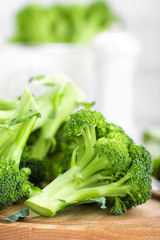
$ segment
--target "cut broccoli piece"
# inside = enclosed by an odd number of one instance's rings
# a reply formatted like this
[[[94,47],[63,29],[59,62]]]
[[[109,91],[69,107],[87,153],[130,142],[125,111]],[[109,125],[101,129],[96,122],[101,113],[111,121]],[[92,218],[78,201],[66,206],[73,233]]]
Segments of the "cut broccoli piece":
[[[120,127],[106,122],[102,114],[87,109],[83,109],[73,114],[64,126],[62,140],[62,147],[64,155],[68,158],[70,158],[70,169],[59,176],[40,192],[29,198],[25,203],[30,209],[41,215],[49,217],[53,216],[59,211],[72,204],[78,204],[97,201],[96,199],[100,197],[112,199],[111,203],[111,214],[122,214],[130,207],[145,203],[151,196],[151,181],[149,175],[152,164],[151,158],[148,152],[144,148],[137,146],[137,149],[133,142]],[[145,159],[147,159],[146,163],[144,165]]]
[[[37,119],[40,115],[39,110],[36,103],[34,99],[27,88],[26,88],[22,97],[12,118],[7,122],[3,125],[0,126],[0,209],[2,209],[9,205],[11,205],[21,199],[22,197],[30,195],[37,190],[28,180],[28,176],[30,173],[30,168],[24,168],[19,171],[19,166],[22,152],[31,131]]]

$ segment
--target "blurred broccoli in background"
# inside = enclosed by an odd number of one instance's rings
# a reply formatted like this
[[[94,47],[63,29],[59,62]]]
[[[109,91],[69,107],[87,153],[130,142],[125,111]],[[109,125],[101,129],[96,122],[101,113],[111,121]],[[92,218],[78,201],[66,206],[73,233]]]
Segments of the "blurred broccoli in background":
[[[61,43],[77,43],[75,42],[84,43],[89,43],[96,34],[100,32],[104,31],[109,28],[112,22],[120,21],[120,18],[112,11],[110,7],[106,2],[102,1],[96,1],[88,5],[82,5],[78,4],[66,5],[57,4],[49,7],[45,7],[38,5],[29,5],[18,11],[16,15],[15,32],[14,36],[11,38],[11,42],[34,43],[50,43],[54,42]]]
[[[145,146],[150,152],[152,156],[153,165],[153,169],[152,176],[153,176],[158,180],[160,180],[160,129],[152,129],[154,128],[146,130],[143,134],[143,141],[145,145]]]

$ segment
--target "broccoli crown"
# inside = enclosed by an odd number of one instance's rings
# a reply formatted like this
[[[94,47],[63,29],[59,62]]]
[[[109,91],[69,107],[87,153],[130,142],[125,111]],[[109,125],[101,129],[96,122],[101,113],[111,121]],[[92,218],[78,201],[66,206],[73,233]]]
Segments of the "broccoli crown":
[[[16,161],[11,161],[4,157],[1,157],[0,160],[0,209],[2,209],[9,205],[11,205],[14,203],[15,203],[23,197],[29,195],[30,185],[28,181],[28,177],[31,172],[29,168],[22,168],[20,171],[18,165],[14,162]]]
[[[143,165],[142,166],[148,174],[151,174],[152,172],[152,167],[153,169],[151,162],[151,157],[150,153],[146,150],[146,148],[142,146],[143,145],[138,146],[135,144],[131,144],[129,148],[129,152],[130,156],[133,160],[135,163],[139,164]]]
[[[78,148],[79,155],[83,154],[84,151],[90,147],[93,148],[93,146],[98,138],[105,136],[106,130],[106,124],[105,119],[101,113],[87,109],[83,109],[71,115],[69,120],[66,123],[63,129],[62,140],[61,146],[64,153],[66,157],[71,157],[72,153],[77,146],[78,146],[79,150]]]
[[[140,165],[136,163],[137,164],[133,164],[129,170],[129,174],[131,174],[131,177],[128,183],[130,185],[130,189],[128,201],[129,201],[133,202],[133,206],[139,205],[145,203],[150,197],[151,199],[151,180],[149,176],[146,171],[146,167],[142,167],[141,163]],[[151,165],[151,161],[150,164],[148,165]]]
[[[119,141],[115,138],[112,139],[103,137],[103,138],[98,139],[95,145],[94,146],[94,152],[100,156],[99,158],[101,158],[101,156],[104,156],[107,161],[107,167],[108,167],[112,168],[114,173],[125,172],[129,167],[131,163],[131,159],[128,152],[127,146],[123,141]],[[121,139],[119,136],[118,139]],[[123,139],[123,136],[122,137]]]
[[[160,157],[158,158],[154,158],[153,161],[153,170],[152,175],[158,180],[160,180]]]
[[[106,123],[106,137],[111,138],[117,139],[117,141],[122,142],[123,142],[128,146],[130,146],[133,142],[133,141],[125,132],[121,127],[112,123]]]
[[[105,118],[100,113],[86,109],[83,109],[72,115],[63,128],[63,133],[61,137],[62,141],[62,147],[64,155],[64,159],[66,155],[71,160],[70,169],[58,177],[46,187],[42,190],[42,194],[38,195],[35,195],[26,201],[27,206],[39,213],[45,216],[52,216],[56,214],[56,212],[71,204],[93,201],[100,197],[105,197],[107,203],[111,204],[111,214],[117,215],[122,214],[130,207],[139,205],[145,203],[151,196],[151,185],[150,174],[152,167],[152,163],[150,154],[144,147],[135,145],[132,139],[126,135],[122,128],[111,123],[106,123]]]
[[[86,127],[92,127],[96,128],[97,132],[98,135],[99,133],[99,137],[105,136],[106,130],[106,124],[104,116],[100,113],[96,111],[92,111],[88,109],[82,109],[77,112],[73,114],[72,114],[70,118],[65,125],[63,139],[67,139],[66,140],[82,135],[83,132]]]

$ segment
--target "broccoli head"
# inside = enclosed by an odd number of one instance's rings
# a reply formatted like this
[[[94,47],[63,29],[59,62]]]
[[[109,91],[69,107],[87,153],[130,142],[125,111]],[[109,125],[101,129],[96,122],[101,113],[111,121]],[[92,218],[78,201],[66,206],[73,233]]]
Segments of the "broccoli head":
[[[118,215],[124,213],[128,208],[145,203],[151,196],[151,181],[149,176],[152,168],[151,156],[147,150],[141,146],[136,146],[133,141],[125,133],[123,129],[111,123],[107,123],[102,114],[97,112],[86,109],[83,109],[73,114],[66,123],[63,129],[62,140],[62,147],[63,153],[70,161],[70,169],[60,175],[40,192],[29,198],[25,203],[32,210],[41,215],[50,217],[54,215],[62,209],[72,204],[80,204],[83,202],[96,202],[98,198],[106,198],[106,205],[108,201],[111,206],[111,214]]]

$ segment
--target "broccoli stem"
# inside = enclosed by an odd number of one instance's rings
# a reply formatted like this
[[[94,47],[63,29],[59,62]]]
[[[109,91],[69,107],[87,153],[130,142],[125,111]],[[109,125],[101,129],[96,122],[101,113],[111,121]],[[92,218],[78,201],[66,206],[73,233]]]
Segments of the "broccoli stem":
[[[52,119],[52,117],[49,118],[45,124],[44,128],[42,128],[42,132],[45,139],[49,139],[53,137],[54,136],[61,125],[66,119],[73,111],[77,104],[74,99],[72,95],[68,96],[66,97],[68,98],[62,99],[62,101],[57,108],[56,110],[55,108],[55,115]]]
[[[53,148],[55,147],[53,143],[57,143],[54,140],[55,135],[62,124],[65,120],[73,111],[77,104],[74,99],[74,95],[73,97],[71,93],[70,96],[66,97],[67,98],[62,99],[62,101],[55,111],[55,115],[54,117],[50,116],[46,121],[44,125],[42,126],[40,134],[40,137],[33,147],[32,150],[31,154],[33,158],[43,159],[46,155],[53,144]]]
[[[95,173],[99,171],[104,169],[108,162],[105,157],[101,157],[99,158],[98,156],[94,158],[88,165],[89,166],[85,166],[87,167],[83,169],[81,173],[82,177],[83,178],[85,179],[91,176]]]
[[[94,156],[95,155],[93,147],[96,142],[97,138],[96,140],[96,132],[95,127],[91,126],[86,126],[82,133],[82,137],[84,140],[84,144],[85,148],[84,153],[80,159],[78,159],[78,164],[81,168],[82,169],[86,167],[92,159]]]
[[[42,113],[42,114],[41,118],[39,118],[33,128],[33,132],[34,131],[38,129],[44,124],[52,110],[53,110],[53,105],[52,103],[53,99],[52,101],[54,94],[55,96],[55,91],[56,90],[52,89],[50,90],[36,98],[36,101],[41,113]]]
[[[100,173],[102,172],[99,172],[86,179],[84,182],[80,183],[78,187],[79,187],[79,189],[86,187],[91,186],[103,185],[103,183],[106,184],[106,180],[113,181],[117,180],[116,179],[115,177],[111,175],[112,176],[110,176],[108,171],[106,169],[106,174],[104,175]]]
[[[78,190],[72,190],[71,192],[67,190],[65,185],[61,194],[56,195],[56,194],[51,197],[51,192],[53,193],[54,192],[54,188],[52,189],[48,189],[49,191],[41,193],[34,195],[28,200],[25,203],[30,209],[36,212],[41,215],[51,217],[55,215],[58,211],[63,209],[64,208],[69,205],[86,199],[99,197],[103,196],[108,197],[122,196],[124,197],[130,190],[130,185],[128,184],[124,184],[122,183],[127,180],[124,176],[123,181],[120,180],[115,183],[112,183],[107,185],[96,187],[87,188]]]
[[[78,167],[72,167],[72,168],[57,178],[51,183],[43,189],[43,193],[39,193],[27,200],[25,204],[34,211],[42,215],[50,217],[56,214],[57,211],[61,210],[67,206],[74,203],[87,199],[91,198],[95,198],[103,196],[108,197],[122,197],[126,196],[129,192],[131,187],[127,182],[131,176],[129,172],[123,177],[119,181],[105,185],[97,186],[99,187],[94,187],[94,183],[98,176],[100,180],[104,180],[105,176],[102,176],[98,173],[93,176],[80,184],[76,180],[78,179],[73,179],[74,174],[78,171]],[[93,182],[93,187],[85,188],[88,184],[92,184]]]
[[[72,193],[68,194],[64,196],[62,196],[62,199],[66,201],[67,203],[71,204],[75,202],[76,202],[90,198],[94,198],[103,196],[107,197],[120,196],[125,196],[130,189],[130,185],[128,185],[122,186],[117,183],[119,182],[116,182],[116,184],[114,183],[107,185],[95,187],[83,189],[76,191],[75,191]]]
[[[27,140],[37,119],[36,115],[35,117],[34,117],[26,122],[21,128],[21,130],[20,130],[15,138],[15,139],[14,143],[10,149],[10,150],[7,156],[9,160],[10,159],[14,159],[17,163],[19,165],[22,153]]]
[[[2,145],[1,151],[0,149],[1,154],[7,157],[7,159],[11,159],[15,160],[18,165],[19,165],[21,157],[22,152],[30,133],[37,119],[37,109],[38,111],[37,105],[34,99],[27,88],[26,88],[17,108],[17,109],[11,120],[8,124],[10,124],[14,119],[15,125],[10,128],[14,129],[7,134],[5,130],[4,133],[4,139],[2,136],[3,141],[8,138],[8,134],[10,134],[10,145],[7,141],[5,145]],[[23,121],[19,123],[18,120],[22,115],[23,117]],[[31,115],[25,115],[26,113],[32,111],[30,112],[35,112],[35,113]],[[17,120],[17,125],[16,122],[16,118]]]

